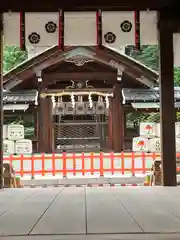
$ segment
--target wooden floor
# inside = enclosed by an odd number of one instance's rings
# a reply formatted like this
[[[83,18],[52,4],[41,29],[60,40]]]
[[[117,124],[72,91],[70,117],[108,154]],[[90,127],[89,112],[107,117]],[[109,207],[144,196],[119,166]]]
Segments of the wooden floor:
[[[180,188],[142,187],[91,188],[77,187],[75,188],[52,188],[20,189],[8,189],[0,191],[0,239],[29,240],[40,240],[44,239],[55,240],[69,240],[76,239],[80,240],[111,239],[115,240],[128,239],[146,239],[148,240],[153,238],[149,234],[157,234],[157,238],[153,239],[180,239]],[[168,235],[171,233],[178,233],[178,235]],[[125,234],[125,237],[120,236],[118,234]],[[164,238],[158,238],[163,236],[162,233],[165,233]],[[39,235],[48,235],[47,238]],[[11,236],[17,236],[16,238]]]

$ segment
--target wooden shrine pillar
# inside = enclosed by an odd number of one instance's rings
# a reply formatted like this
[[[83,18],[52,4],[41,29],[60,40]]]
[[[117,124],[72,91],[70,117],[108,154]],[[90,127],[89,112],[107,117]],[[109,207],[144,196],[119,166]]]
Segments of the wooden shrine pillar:
[[[123,145],[123,149],[124,151],[126,147],[125,138],[127,135],[127,130],[126,126],[127,118],[127,114],[123,106],[124,113],[124,117],[123,121],[124,119],[123,129],[124,141]]]
[[[113,99],[109,98],[109,107],[108,122],[108,148],[111,152],[113,149],[113,134],[112,130],[113,132],[112,125],[112,113],[113,111],[112,100]]]
[[[175,135],[175,119],[174,96],[174,68],[173,45],[173,34],[172,30],[170,26],[165,19],[166,15],[162,12],[159,12],[158,17],[158,29],[159,39],[160,61],[160,92],[160,112],[161,134],[161,153],[163,176],[163,186],[176,186],[177,183],[176,178],[176,158]]]
[[[121,104],[121,118],[122,124],[121,122],[122,126],[122,151],[124,151],[125,147],[125,116],[124,105],[122,104],[122,100],[120,104]]]
[[[0,12],[0,189],[4,188],[3,187],[3,26],[2,15]]]
[[[52,102],[50,97],[42,98],[41,96],[39,99],[39,117],[38,115],[39,123],[39,137],[38,141],[39,151],[40,152],[52,153],[53,147],[53,123],[52,106]]]
[[[39,129],[39,125],[38,121],[39,123],[38,116],[38,108],[37,105],[34,109],[34,133],[36,142],[35,147],[36,145],[35,152],[38,152],[38,137]]]
[[[124,125],[123,116],[124,112],[123,111],[122,99],[121,86],[119,82],[116,82],[114,86],[114,95],[112,99],[112,126],[113,144],[113,148],[114,152],[121,152],[123,149],[123,143],[124,139],[123,132],[123,123]]]

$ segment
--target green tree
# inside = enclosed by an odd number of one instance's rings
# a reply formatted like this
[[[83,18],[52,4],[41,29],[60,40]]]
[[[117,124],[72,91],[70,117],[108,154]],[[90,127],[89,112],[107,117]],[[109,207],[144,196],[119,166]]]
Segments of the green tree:
[[[154,70],[158,71],[159,67],[159,59],[158,46],[154,45],[148,45],[146,46],[142,46],[141,51],[135,51],[132,47],[131,57],[132,57],[145,65],[150,68]]]
[[[148,67],[156,71],[159,71],[159,50],[157,45],[148,45],[146,46],[142,46],[141,51],[136,51],[133,46],[128,46],[126,50],[127,55],[128,55],[147,66]],[[134,119],[136,119],[136,122],[148,121],[149,122],[158,122],[160,121],[160,117],[159,113],[152,113],[145,115],[147,114],[142,113],[138,116],[134,113],[133,113],[127,117],[129,121],[134,122]],[[177,88],[179,86],[180,88],[180,69],[179,67],[175,67],[174,70],[174,84]],[[177,120],[180,120],[180,113],[177,113]]]
[[[141,51],[136,51],[133,46],[128,46],[127,53],[133,58],[142,63],[148,67],[156,71],[159,71],[159,50],[157,45],[145,45],[147,46],[142,46]],[[180,69],[179,67],[175,67],[174,70],[174,82],[175,86],[180,86]]]
[[[180,86],[180,67],[175,67],[174,70],[174,83],[176,87],[179,86]]]
[[[19,47],[13,46],[6,46],[4,47],[3,58],[3,62],[4,72],[6,72],[10,70],[21,63],[28,58],[27,52],[26,51],[22,51]]]

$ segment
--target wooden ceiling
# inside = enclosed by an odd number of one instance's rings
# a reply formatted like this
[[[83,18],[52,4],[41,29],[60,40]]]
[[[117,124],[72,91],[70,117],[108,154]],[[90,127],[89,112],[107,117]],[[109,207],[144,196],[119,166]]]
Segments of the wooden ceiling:
[[[46,11],[48,12],[53,11],[57,11],[61,8],[68,10],[74,11],[81,10],[93,10],[99,8],[103,9],[104,10],[130,10],[139,9],[143,10],[150,9],[154,9],[156,10],[164,8],[172,8],[178,6],[179,1],[177,0],[123,0],[119,1],[119,0],[104,1],[100,0],[96,0],[95,2],[89,0],[83,1],[85,0],[72,1],[46,0],[36,0],[26,1],[26,4],[22,4],[22,0],[11,1],[13,0],[2,0],[1,3],[1,11],[3,12],[11,10],[12,11],[28,11],[37,12]]]

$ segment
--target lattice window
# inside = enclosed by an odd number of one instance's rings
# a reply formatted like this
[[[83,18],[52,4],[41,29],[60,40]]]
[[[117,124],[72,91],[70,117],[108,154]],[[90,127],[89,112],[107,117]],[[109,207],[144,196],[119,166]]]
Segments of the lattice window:
[[[73,150],[80,151],[94,151],[98,149],[98,150],[106,145],[108,130],[108,124],[106,120],[108,118],[105,118],[103,122],[97,121],[97,119],[93,121],[75,120],[67,121],[56,123],[54,125],[55,141],[56,149],[61,151],[64,150],[69,151]]]

